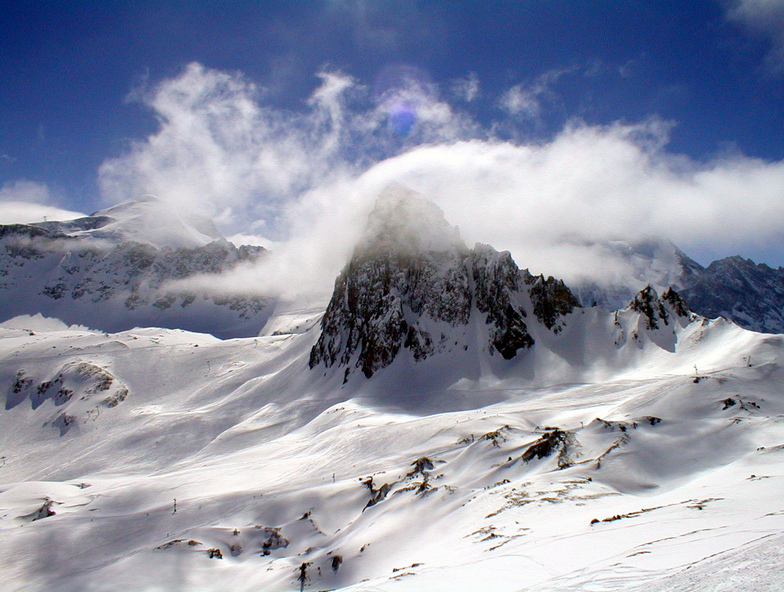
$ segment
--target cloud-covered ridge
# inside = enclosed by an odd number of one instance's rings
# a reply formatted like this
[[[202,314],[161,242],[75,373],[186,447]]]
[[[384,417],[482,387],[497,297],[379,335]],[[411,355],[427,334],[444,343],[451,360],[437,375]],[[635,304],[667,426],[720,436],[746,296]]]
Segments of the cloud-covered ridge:
[[[663,235],[702,259],[741,252],[747,254],[784,243],[784,165],[734,154],[701,163],[667,150],[672,123],[655,120],[599,126],[574,121],[546,142],[505,142],[442,97],[440,90],[419,68],[392,66],[372,88],[343,73],[322,71],[317,88],[299,112],[276,109],[263,103],[264,92],[239,73],[222,72],[191,63],[180,76],[157,84],[143,99],[160,120],[159,130],[101,166],[100,179],[105,198],[114,202],[145,191],[212,217],[225,231],[264,235],[276,241],[274,255],[264,259],[264,268],[237,280],[238,284],[293,293],[311,289],[326,290],[349,255],[378,193],[394,180],[434,200],[469,242],[482,241],[510,251],[521,266],[567,279],[622,274],[595,244],[607,240]],[[554,75],[540,81],[543,93],[552,92]],[[470,83],[459,100],[471,100],[474,89]]]

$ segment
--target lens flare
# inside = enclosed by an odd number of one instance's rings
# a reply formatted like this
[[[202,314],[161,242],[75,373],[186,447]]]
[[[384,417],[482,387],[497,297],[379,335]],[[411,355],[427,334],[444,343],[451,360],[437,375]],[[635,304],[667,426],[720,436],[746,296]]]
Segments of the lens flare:
[[[414,106],[408,101],[402,101],[390,106],[388,113],[388,123],[389,129],[399,136],[405,136],[409,134],[416,124],[417,116]]]
[[[393,64],[385,67],[379,74],[374,85],[374,93],[381,109],[386,115],[388,128],[394,134],[403,137],[407,136],[415,129],[422,118],[423,109],[436,100],[435,86],[426,72],[420,68],[404,64]]]

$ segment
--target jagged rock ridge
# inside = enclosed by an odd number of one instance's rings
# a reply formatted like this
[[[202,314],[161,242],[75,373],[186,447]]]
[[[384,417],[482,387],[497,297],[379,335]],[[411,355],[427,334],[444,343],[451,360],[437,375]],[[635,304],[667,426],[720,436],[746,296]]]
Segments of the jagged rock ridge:
[[[655,330],[660,328],[659,322],[666,326],[670,323],[670,314],[669,309],[677,316],[688,318],[692,315],[682,297],[672,288],[667,289],[660,297],[654,288],[648,285],[637,294],[629,303],[628,308],[641,314],[646,318],[647,329]]]
[[[661,328],[660,322],[665,326],[669,325],[672,314],[689,320],[695,315],[689,309],[681,296],[672,288],[668,288],[660,297],[650,285],[638,292],[630,302],[628,308],[641,314],[646,320],[647,329],[655,330]]]
[[[703,268],[681,292],[684,298],[692,309],[702,315],[711,318],[722,316],[731,320],[741,326],[751,330],[770,333],[784,333],[784,268],[775,269],[763,264],[755,264],[752,260],[734,256],[712,262],[707,268]]]
[[[649,237],[645,239],[630,242],[618,240],[595,243],[585,241],[572,243],[592,250],[608,261],[607,276],[599,282],[592,280],[575,281],[571,286],[574,293],[584,306],[597,305],[609,310],[621,309],[631,299],[640,286],[650,285],[663,292],[669,287],[675,287],[694,312],[708,318],[723,317],[749,330],[770,333],[784,333],[784,268],[773,268],[736,255],[713,261],[706,268],[690,258],[670,241],[659,237]],[[613,275],[613,267],[624,267],[626,276],[618,277]]]
[[[353,367],[360,368],[366,377],[391,364],[402,348],[409,351],[415,360],[420,361],[442,351],[471,347],[469,326],[475,318],[486,329],[486,351],[509,359],[535,343],[526,322],[539,322],[557,333],[561,316],[570,312],[578,303],[563,283],[552,278],[536,277],[518,268],[508,252],[499,253],[485,244],[468,249],[434,204],[398,185],[383,193],[370,216],[366,233],[348,264],[337,279],[332,297],[322,321],[322,333],[310,356],[310,368],[320,365],[346,367],[346,378]]]

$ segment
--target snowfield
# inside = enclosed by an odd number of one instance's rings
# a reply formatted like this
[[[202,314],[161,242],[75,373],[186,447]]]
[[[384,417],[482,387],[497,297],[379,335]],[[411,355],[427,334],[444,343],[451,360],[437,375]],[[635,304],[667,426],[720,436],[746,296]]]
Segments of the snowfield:
[[[247,315],[241,305],[261,296],[244,295],[235,303],[203,300],[159,309],[178,330],[152,327],[152,298],[165,297],[168,278],[209,272],[211,280],[243,257],[263,256],[214,239],[211,225],[172,215],[148,226],[160,203],[148,197],[73,222],[7,230],[5,308],[32,306],[42,297],[67,320],[94,319],[99,330],[36,314],[15,316],[0,324],[0,560],[1,592],[246,592],[327,591],[661,592],[778,591],[784,589],[784,336],[749,332],[724,319],[708,320],[689,311],[678,293],[645,287],[620,311],[581,306],[561,281],[520,270],[509,254],[481,244],[469,249],[436,206],[398,185],[380,197],[365,236],[336,282],[331,300],[308,305],[266,297]],[[76,247],[82,231],[111,244],[89,269],[72,267],[69,249],[25,250],[26,234]],[[126,294],[130,285],[150,299],[139,314],[144,326],[118,332],[106,325],[116,313],[119,327],[134,326],[127,300],[110,303],[102,294]],[[61,299],[41,295],[40,278],[23,270],[46,262],[64,285]],[[207,324],[233,340],[182,329]],[[219,266],[205,265],[198,249],[218,252]],[[166,242],[165,226],[175,227],[179,251]],[[142,267],[126,254],[152,252]],[[94,290],[81,295],[82,273]]]
[[[459,352],[429,359],[427,373],[455,378],[450,384],[425,391],[426,378],[411,376],[417,362],[403,356],[368,380],[358,374],[342,385],[342,373],[308,368],[308,355],[318,336],[318,310],[282,310],[265,336],[221,341],[208,335],[150,328],[107,334],[39,317],[19,317],[0,326],[0,377],[6,389],[6,405],[0,412],[0,589],[9,591],[328,590],[660,591],[781,590],[784,586],[784,505],[783,337],[751,333],[723,320],[685,322],[667,330],[639,330],[640,314],[628,309],[615,315],[594,307],[566,316],[564,333],[510,361],[476,351],[478,374],[461,379]]]

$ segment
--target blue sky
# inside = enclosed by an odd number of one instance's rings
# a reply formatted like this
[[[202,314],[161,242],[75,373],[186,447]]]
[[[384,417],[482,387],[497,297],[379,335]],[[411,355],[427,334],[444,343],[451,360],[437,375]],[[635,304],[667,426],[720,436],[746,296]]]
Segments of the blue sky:
[[[605,217],[590,221],[592,239],[614,207],[627,212],[604,233],[613,238],[625,231],[667,232],[667,222],[646,223],[656,216],[639,207],[640,200],[665,201],[676,193],[684,216],[714,220],[693,232],[679,222],[670,237],[705,261],[737,252],[779,265],[784,233],[784,188],[779,184],[784,143],[784,0],[573,1],[541,0],[454,2],[440,1],[184,2],[16,1],[3,8],[0,27],[0,200],[87,212],[146,191],[211,214],[229,230],[283,237],[302,224],[301,216],[322,215],[314,204],[334,203],[350,181],[395,175],[432,195],[452,218],[472,220],[476,213],[463,203],[453,204],[441,192],[445,164],[432,165],[433,150],[455,148],[455,163],[469,146],[507,162],[497,151],[508,149],[529,164],[569,154],[561,163],[571,170],[590,157],[627,163],[627,168],[602,169],[611,198],[595,209]],[[589,170],[564,189],[578,209],[602,188],[591,187],[582,195]],[[745,188],[747,195],[719,196],[710,208],[711,186]],[[558,218],[527,186],[520,189],[521,200]],[[489,173],[484,169],[465,184],[488,196],[493,189],[476,183]],[[489,242],[495,237],[491,223],[472,233]],[[756,211],[737,223],[732,209]],[[564,233],[583,232],[578,223],[568,222]],[[535,179],[548,165],[529,171]],[[640,154],[625,158],[624,146]],[[702,183],[708,173],[721,180]],[[693,196],[685,188],[700,186]]]

